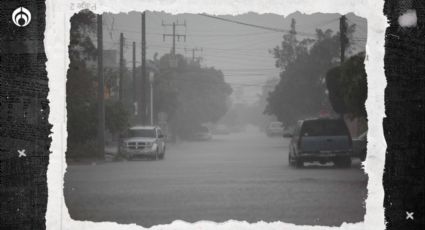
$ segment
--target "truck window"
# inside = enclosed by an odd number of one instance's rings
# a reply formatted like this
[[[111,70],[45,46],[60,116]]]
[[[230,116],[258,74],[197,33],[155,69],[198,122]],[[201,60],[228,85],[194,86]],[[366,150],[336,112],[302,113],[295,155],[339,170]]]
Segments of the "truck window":
[[[348,130],[343,120],[313,120],[311,121],[305,121],[303,124],[302,129],[301,136],[345,136],[349,135]]]
[[[155,136],[156,134],[155,129],[131,129],[129,130],[128,131],[128,137],[143,137],[154,138],[157,136]]]

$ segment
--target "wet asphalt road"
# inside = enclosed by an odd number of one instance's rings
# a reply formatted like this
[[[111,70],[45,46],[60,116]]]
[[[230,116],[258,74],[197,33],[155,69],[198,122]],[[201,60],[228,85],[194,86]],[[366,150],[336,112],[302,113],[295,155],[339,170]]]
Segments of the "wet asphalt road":
[[[356,161],[351,169],[339,169],[331,166],[309,165],[302,169],[295,169],[288,165],[287,158],[289,141],[280,137],[270,138],[259,132],[246,133],[214,136],[213,140],[205,142],[187,142],[169,145],[164,160],[156,161],[149,160],[78,165],[69,165],[65,178],[65,200],[72,218],[77,220],[110,221],[121,223],[135,223],[147,227],[158,224],[167,224],[177,219],[192,222],[203,220],[222,222],[231,219],[251,222],[264,221],[281,221],[299,224],[339,225],[344,222],[361,222],[365,213],[364,203],[366,196],[367,177],[360,167],[360,163]]]

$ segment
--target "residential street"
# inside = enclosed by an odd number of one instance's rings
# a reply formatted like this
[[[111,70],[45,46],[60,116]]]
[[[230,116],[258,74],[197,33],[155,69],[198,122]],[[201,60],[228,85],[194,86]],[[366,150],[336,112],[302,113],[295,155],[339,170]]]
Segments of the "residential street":
[[[145,227],[160,224],[167,224],[177,219],[192,222],[207,220],[222,222],[230,219],[245,220],[249,222],[266,221],[281,221],[301,224],[339,225],[344,222],[361,222],[365,213],[364,202],[367,195],[367,177],[362,171],[359,160],[354,160],[353,167],[349,169],[334,168],[331,163],[327,166],[309,165],[299,170],[288,165],[288,140],[281,137],[271,138],[260,132],[251,131],[245,133],[222,135],[215,135],[211,141],[185,142],[168,145],[164,160],[157,161],[149,160],[110,162],[94,164],[69,165],[65,178],[65,198],[71,217],[78,220],[103,221],[115,221],[121,223],[136,223]]]

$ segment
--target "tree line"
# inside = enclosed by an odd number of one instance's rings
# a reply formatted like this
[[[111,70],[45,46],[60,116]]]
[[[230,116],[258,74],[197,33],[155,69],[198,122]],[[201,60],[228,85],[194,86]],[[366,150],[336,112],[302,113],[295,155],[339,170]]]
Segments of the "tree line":
[[[174,135],[184,138],[188,137],[205,123],[218,121],[227,111],[227,102],[232,90],[229,84],[225,83],[223,73],[219,70],[212,68],[201,67],[199,63],[188,60],[181,55],[176,54],[177,67],[170,68],[170,54],[165,54],[159,58],[156,54],[152,60],[147,60],[150,64],[156,66],[157,71],[154,78],[154,109],[155,115],[162,112],[168,114],[168,124]],[[97,110],[97,65],[89,63],[96,63],[97,58],[97,49],[91,39],[96,32],[96,15],[88,11],[83,11],[71,17],[71,25],[69,51],[70,65],[67,73],[66,94],[67,109],[68,147],[67,157],[72,158],[96,156],[96,146]],[[125,67],[122,85],[122,98],[119,102],[113,95],[118,77],[118,69],[105,69],[104,73],[105,89],[105,126],[108,132],[115,136],[135,123],[132,115],[134,111],[133,90],[142,90],[140,86],[135,87],[132,77],[132,71]],[[136,77],[141,77],[141,66],[135,69]],[[155,123],[159,120],[155,117]]]
[[[286,126],[292,125],[298,120],[311,117],[318,117],[324,110],[332,116],[338,116],[347,115],[351,118],[366,117],[365,102],[367,95],[367,82],[365,68],[363,63],[365,56],[364,52],[353,54],[354,50],[352,38],[356,28],[355,23],[347,28],[347,36],[349,41],[347,45],[348,53],[352,55],[345,63],[340,63],[340,32],[336,33],[329,29],[324,31],[316,28],[316,38],[297,40],[296,21],[292,19],[290,32],[284,35],[281,44],[270,51],[276,60],[276,67],[281,69],[279,82],[267,98],[267,104],[264,111],[265,114],[274,115]]]

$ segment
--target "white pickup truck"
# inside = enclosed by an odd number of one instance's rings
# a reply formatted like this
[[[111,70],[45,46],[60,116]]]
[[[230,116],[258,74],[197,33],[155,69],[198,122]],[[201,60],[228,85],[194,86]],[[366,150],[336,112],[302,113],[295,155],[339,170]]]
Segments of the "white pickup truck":
[[[159,126],[135,126],[128,129],[124,135],[120,142],[119,151],[121,155],[125,156],[129,160],[133,159],[137,157],[146,157],[158,160],[159,159],[163,159],[165,154],[166,148],[165,138]]]

